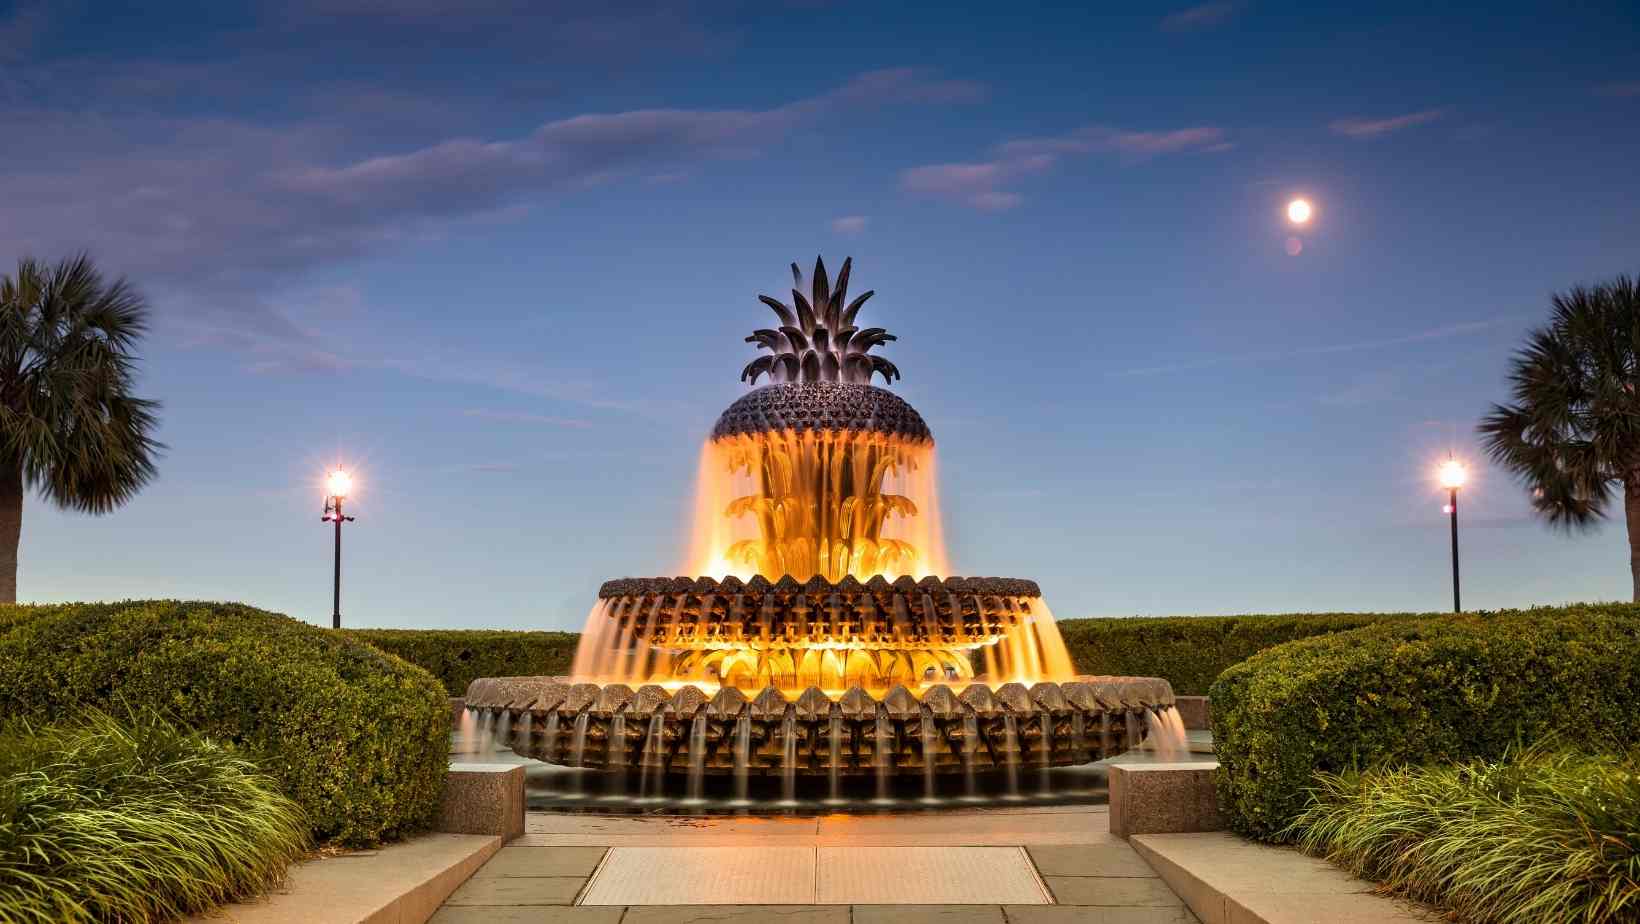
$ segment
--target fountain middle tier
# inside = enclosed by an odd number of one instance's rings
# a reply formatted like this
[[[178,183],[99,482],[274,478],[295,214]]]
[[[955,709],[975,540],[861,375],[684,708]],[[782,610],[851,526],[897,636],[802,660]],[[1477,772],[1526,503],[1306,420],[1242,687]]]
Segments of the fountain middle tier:
[[[1103,676],[1034,684],[1006,683],[995,689],[981,682],[957,689],[933,683],[918,694],[898,685],[879,699],[855,686],[834,697],[813,686],[791,699],[773,685],[750,697],[731,685],[710,694],[691,684],[672,691],[658,685],[576,683],[561,677],[483,678],[468,686],[466,701],[516,754],[589,768],[685,775],[863,776],[882,773],[970,774],[1073,765],[1108,758],[1137,746],[1153,727],[1164,727],[1175,700],[1170,685],[1163,679]]]
[[[835,582],[816,576],[801,584],[789,576],[778,581],[700,578],[623,579],[605,583],[587,623],[573,669],[575,679],[603,683],[694,683],[710,687],[732,686],[752,694],[769,685],[793,692],[812,686],[839,693],[853,685],[880,694],[898,684],[913,688],[972,679],[980,667],[994,682],[1070,679],[1071,663],[1052,617],[1034,581],[999,578],[875,578],[863,583],[849,576]]]

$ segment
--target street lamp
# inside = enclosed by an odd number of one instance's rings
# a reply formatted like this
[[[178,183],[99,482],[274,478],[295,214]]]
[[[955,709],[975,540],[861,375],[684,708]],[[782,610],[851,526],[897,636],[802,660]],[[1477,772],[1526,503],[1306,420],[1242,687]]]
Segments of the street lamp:
[[[329,473],[326,482],[326,495],[322,520],[334,523],[333,617],[333,628],[341,628],[340,601],[341,545],[343,522],[351,522],[356,518],[343,515],[343,501],[351,489],[351,477],[343,470],[338,468]]]
[[[1458,491],[1465,483],[1467,475],[1466,470],[1462,463],[1454,459],[1450,459],[1440,467],[1439,476],[1441,485],[1449,490],[1449,502],[1445,510],[1450,516],[1453,598],[1453,609],[1455,613],[1461,613],[1459,573],[1459,555],[1457,511]]]

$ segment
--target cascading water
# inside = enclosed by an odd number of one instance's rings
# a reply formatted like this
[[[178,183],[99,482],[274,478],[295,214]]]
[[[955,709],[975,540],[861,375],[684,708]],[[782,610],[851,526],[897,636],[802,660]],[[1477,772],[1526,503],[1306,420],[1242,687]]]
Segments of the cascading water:
[[[1188,760],[1190,756],[1188,737],[1183,721],[1176,708],[1167,707],[1147,710],[1149,734],[1154,754],[1157,760],[1172,762]]]
[[[555,761],[557,754],[557,744],[560,720],[560,714],[555,711],[549,715],[546,726],[544,736],[545,741],[542,759],[550,763]]]
[[[1014,715],[1009,714],[1004,717],[1004,744],[1008,798],[1016,799],[1020,796],[1019,775],[1019,738],[1017,720]]]
[[[688,745],[688,780],[687,796],[691,803],[699,803],[704,798],[704,767],[706,756],[706,716],[704,712],[698,712],[692,722]]]
[[[1053,718],[1049,712],[1043,712],[1040,717],[1040,727],[1041,743],[1038,756],[1039,776],[1039,791],[1043,793],[1051,792],[1052,787],[1052,780],[1051,775],[1052,767],[1051,758],[1053,733]]]
[[[664,798],[664,715],[657,711],[652,717],[646,734],[640,759],[641,767],[640,798],[647,798],[652,792],[655,798]]]
[[[840,769],[842,764],[841,755],[842,724],[840,716],[834,713],[829,717],[829,800],[835,803],[841,801]]]
[[[606,765],[611,774],[611,784],[608,788],[614,792],[624,792],[627,770],[625,752],[625,713],[617,713],[612,717],[608,739]]]
[[[584,766],[585,752],[585,747],[590,720],[590,714],[582,712],[575,721],[572,745],[571,766],[579,768]],[[576,773],[575,778],[575,794],[580,795],[584,793],[584,774]]]
[[[880,712],[876,716],[874,762],[876,770],[877,800],[881,802],[889,801],[889,793],[890,777],[893,767],[892,759],[893,727],[884,713]]]
[[[797,755],[796,728],[794,716],[789,711],[782,717],[781,736],[783,742],[782,765],[782,802],[789,805],[796,803],[797,787],[796,783]]]
[[[735,801],[738,805],[748,802],[749,774],[752,729],[749,716],[742,714],[737,721],[735,729],[734,760]]]
[[[477,710],[473,707],[467,707],[462,711],[458,736],[462,753],[469,754],[477,753],[479,736]]]
[[[920,719],[924,782],[924,801],[931,802],[936,801],[936,748],[937,732],[931,712],[926,707],[922,710]]]
[[[503,749],[510,748],[511,736],[512,712],[503,709],[495,722],[494,731],[490,744],[490,753],[496,753]]]
[[[975,770],[975,755],[980,744],[977,718],[966,714],[963,718],[963,750],[962,754],[965,780],[965,796],[970,799],[977,797],[977,778]]]

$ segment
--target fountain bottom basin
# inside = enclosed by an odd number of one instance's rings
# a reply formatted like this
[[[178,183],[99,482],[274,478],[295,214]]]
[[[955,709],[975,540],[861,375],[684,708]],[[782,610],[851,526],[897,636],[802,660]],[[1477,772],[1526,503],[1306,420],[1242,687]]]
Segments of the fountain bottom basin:
[[[1170,684],[1159,678],[1093,676],[1061,682],[987,684],[977,681],[958,691],[939,683],[914,691],[897,685],[878,698],[859,686],[832,696],[813,686],[792,698],[770,686],[752,696],[728,686],[709,692],[691,684],[673,690],[660,685],[595,684],[555,676],[475,679],[466,692],[470,718],[487,729],[497,745],[546,763],[613,773],[639,791],[648,779],[687,777],[686,797],[700,794],[708,777],[731,777],[741,791],[756,777],[781,779],[786,793],[795,793],[800,778],[823,778],[834,793],[850,778],[875,778],[878,793],[889,791],[894,778],[985,777],[1016,779],[1022,771],[1089,764],[1131,750],[1149,735],[1183,735]]]

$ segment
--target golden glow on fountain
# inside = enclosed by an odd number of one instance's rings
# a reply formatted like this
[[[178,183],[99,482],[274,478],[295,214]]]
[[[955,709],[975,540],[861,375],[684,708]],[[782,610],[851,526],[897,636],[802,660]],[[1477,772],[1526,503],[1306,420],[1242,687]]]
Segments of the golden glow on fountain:
[[[869,350],[895,339],[880,328],[857,329],[853,319],[872,292],[846,303],[850,263],[846,261],[834,287],[817,261],[811,297],[793,289],[793,308],[762,295],[782,324],[747,338],[772,352],[748,365],[742,377],[754,383],[765,373],[774,381],[731,405],[701,450],[692,535],[682,573],[697,577],[604,592],[588,618],[573,668],[574,679],[597,683],[695,685],[710,693],[727,686],[752,694],[772,686],[791,697],[813,687],[834,698],[855,685],[878,695],[900,684],[917,693],[935,684],[963,684],[977,678],[990,685],[1071,679],[1075,674],[1056,625],[1034,582],[936,579],[950,574],[942,533],[933,438],[917,412],[892,393],[869,384],[874,373],[891,382],[899,370]],[[804,277],[794,263],[793,280],[801,287]]]
[[[832,582],[851,575],[862,581],[879,574],[891,580],[905,574],[917,578],[948,573],[936,488],[934,447],[930,441],[871,431],[796,432],[790,430],[730,436],[710,441],[702,449],[690,556],[683,573],[747,579],[760,574],[773,582],[788,574],[800,582],[818,575]]]

